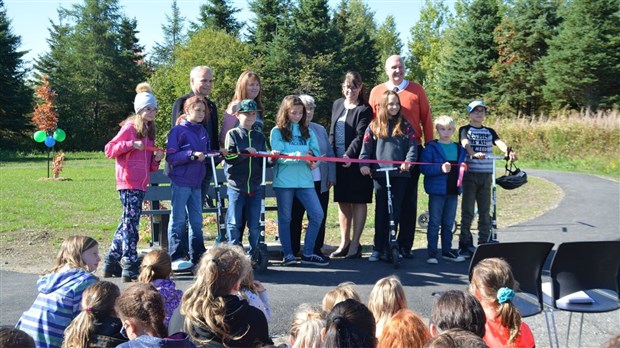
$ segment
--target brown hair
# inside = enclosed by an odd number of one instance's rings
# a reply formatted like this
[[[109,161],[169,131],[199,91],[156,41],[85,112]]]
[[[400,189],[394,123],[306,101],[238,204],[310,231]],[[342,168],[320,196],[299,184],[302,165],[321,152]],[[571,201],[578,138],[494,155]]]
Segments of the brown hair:
[[[210,114],[210,110],[207,103],[204,99],[197,96],[191,96],[184,101],[183,106],[183,113],[177,118],[176,123],[177,125],[181,123],[181,121],[186,119],[189,108],[193,105],[198,104],[203,104],[205,108],[205,116],[202,121],[202,124],[205,125],[207,124]]]
[[[373,315],[364,304],[352,299],[348,299],[335,305],[331,312],[327,315],[326,324],[326,330],[323,342],[323,348],[350,347],[375,347],[378,339],[374,336],[375,328],[375,323]]]
[[[66,266],[70,268],[81,268],[89,272],[88,267],[82,260],[82,255],[85,251],[94,247],[98,247],[98,242],[91,237],[83,236],[71,236],[66,239],[62,243],[56,258],[54,267],[46,273],[54,273]]]
[[[150,283],[157,279],[165,279],[169,278],[172,272],[171,263],[171,259],[168,253],[162,249],[155,249],[146,254],[143,259],[140,269],[141,269],[138,281],[144,283]]]
[[[7,348],[35,348],[35,342],[33,338],[25,332],[21,330],[16,328],[12,328],[2,327],[0,330],[0,347]]]
[[[345,75],[343,83],[343,88],[348,83],[356,88],[360,88],[358,96],[358,102],[361,106],[367,104],[366,96],[365,95],[365,91],[361,75],[356,71],[348,71]]]
[[[239,77],[236,83],[234,96],[232,97],[231,103],[235,101],[240,101],[248,99],[246,87],[249,82],[253,77],[261,86],[261,80],[257,73],[251,70],[245,70]],[[254,100],[257,103],[259,110],[263,110],[261,99],[262,87]]]
[[[82,295],[81,306],[82,310],[78,315],[69,325],[64,332],[65,336],[62,347],[81,348],[87,348],[95,333],[95,329],[94,324],[97,319],[115,316],[115,303],[120,294],[120,289],[114,283],[107,281],[99,281],[86,288]]]
[[[469,331],[457,328],[453,328],[443,332],[429,341],[424,347],[427,348],[488,348],[488,347],[481,337]]]
[[[343,301],[347,299],[353,299],[361,303],[361,299],[358,293],[354,287],[356,285],[352,282],[343,282],[336,287],[325,294],[322,301],[322,307],[325,312],[330,312],[336,304]]]
[[[163,300],[160,294],[152,285],[143,283],[134,283],[126,289],[118,299],[116,305],[116,311],[122,320],[130,320],[137,321],[145,330],[149,335],[162,338],[168,335],[167,329],[164,324],[165,314],[165,309]]]
[[[466,292],[455,290],[450,290],[445,292],[438,298],[433,307],[430,322],[440,330],[445,331],[454,328],[460,328],[472,332],[478,336],[483,337],[485,333],[486,316],[482,307],[478,300],[472,295]]]
[[[388,134],[389,128],[389,121],[391,117],[387,111],[388,101],[390,96],[395,96],[400,104],[400,100],[398,94],[390,90],[386,90],[381,96],[381,98],[377,112],[377,116],[371,122],[369,126],[376,137],[384,139],[393,136],[403,136],[404,134],[403,130],[405,122],[402,115],[402,108],[400,108],[396,116],[397,120],[392,131],[392,134]]]
[[[488,258],[480,261],[474,268],[471,279],[470,288],[471,293],[479,292],[482,305],[488,304],[494,309],[501,321],[502,326],[507,327],[510,333],[508,342],[513,343],[520,333],[521,319],[520,312],[510,299],[502,304],[498,303],[497,294],[499,289],[505,287],[517,292],[518,284],[514,278],[509,264],[504,260],[500,258]]]
[[[310,139],[310,135],[308,127],[306,124],[306,111],[305,106],[299,97],[295,95],[287,95],[283,100],[280,107],[276,117],[276,126],[279,130],[281,134],[284,141],[291,141],[292,138],[291,123],[288,117],[288,111],[295,106],[301,106],[303,109],[303,116],[299,122],[299,126],[302,137],[306,139]]]
[[[406,309],[408,305],[404,290],[400,281],[397,276],[388,276],[377,281],[370,293],[368,307],[373,314],[376,324],[376,336],[380,338],[383,328],[390,319],[394,313],[402,309]]]
[[[377,348],[406,347],[415,348],[422,348],[426,343],[430,341],[431,337],[430,333],[426,325],[420,316],[411,310],[407,309],[401,309],[394,314],[386,324],[382,334],[379,339],[379,343]]]

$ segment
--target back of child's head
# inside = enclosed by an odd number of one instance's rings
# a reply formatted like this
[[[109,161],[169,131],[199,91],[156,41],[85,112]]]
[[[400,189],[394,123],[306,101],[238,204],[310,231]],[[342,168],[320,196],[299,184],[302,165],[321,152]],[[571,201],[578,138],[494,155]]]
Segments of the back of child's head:
[[[395,313],[401,309],[406,309],[408,305],[405,293],[400,280],[395,276],[388,276],[377,281],[370,293],[368,307],[373,314],[374,317],[377,324],[377,334],[379,335],[382,328],[392,316]]]
[[[336,304],[343,301],[347,299],[353,299],[361,303],[361,298],[355,288],[355,284],[352,282],[343,282],[336,287],[325,294],[322,301],[322,307],[325,312],[330,312]]]
[[[325,329],[326,314],[320,307],[307,304],[302,304],[297,308],[292,321],[289,339],[291,347],[296,348],[298,347],[317,348],[321,347],[321,332],[324,327]]]
[[[165,314],[165,309],[163,300],[160,294],[152,285],[144,283],[134,283],[127,288],[116,301],[116,311],[118,315],[123,321],[128,320],[133,322],[141,327],[151,336],[163,338],[167,336],[167,329],[164,324]]]
[[[455,130],[456,124],[453,118],[449,116],[445,115],[441,115],[435,119],[434,123],[435,129],[439,126],[448,127],[450,127]]]
[[[512,343],[518,336],[520,332],[521,318],[519,311],[512,301],[518,288],[518,284],[514,278],[509,264],[504,260],[500,258],[487,258],[479,262],[474,268],[471,279],[470,290],[474,295],[479,298],[483,307],[488,306],[494,309],[500,319],[503,326],[508,328],[510,332],[510,336],[508,342]]]
[[[21,330],[16,328],[2,327],[0,330],[0,347],[5,348],[35,348],[35,343],[34,339],[25,332]]]
[[[463,329],[454,328],[443,332],[439,335],[431,339],[424,347],[427,348],[488,348],[488,347],[482,338],[471,332]]]
[[[192,323],[204,323],[219,337],[224,340],[232,336],[226,331],[224,322],[225,302],[223,296],[230,295],[251,270],[251,263],[245,256],[242,249],[238,246],[227,244],[218,244],[207,251],[203,256],[199,264],[195,282],[184,293],[180,311],[185,317],[185,326],[187,330]],[[205,344],[209,341],[190,332],[193,340],[201,344]]]
[[[85,251],[98,246],[98,242],[93,238],[85,236],[71,236],[66,239],[62,243],[56,258],[54,267],[48,273],[54,273],[67,266],[70,268],[81,268],[87,271],[89,271],[88,267],[84,261],[82,255]]]
[[[165,250],[159,249],[155,249],[146,254],[143,259],[140,269],[141,269],[138,281],[145,283],[150,283],[157,279],[165,279],[169,278],[172,272],[171,261],[169,254]]]
[[[431,316],[430,321],[433,331],[436,330],[440,332],[455,328],[463,329],[472,332],[478,336],[483,337],[485,333],[486,316],[482,307],[478,300],[472,295],[466,292],[455,290],[450,290],[443,293],[437,300],[434,305]]]
[[[365,305],[358,301],[352,299],[348,299],[335,305],[331,312],[327,315],[325,332],[323,340],[323,347],[327,348],[346,347],[375,347],[377,341],[374,334],[375,330],[375,322],[372,314]]]
[[[423,347],[431,338],[428,328],[420,316],[411,310],[407,309],[401,309],[394,314],[387,322],[379,339],[377,348],[406,347],[414,348],[419,347]]]
[[[92,340],[92,336],[95,332],[95,322],[104,318],[115,316],[115,303],[120,295],[120,289],[114,283],[107,281],[99,281],[86,288],[82,295],[81,306],[81,311],[76,318],[74,318],[65,331],[65,337],[63,343],[63,347],[88,347],[89,342]]]

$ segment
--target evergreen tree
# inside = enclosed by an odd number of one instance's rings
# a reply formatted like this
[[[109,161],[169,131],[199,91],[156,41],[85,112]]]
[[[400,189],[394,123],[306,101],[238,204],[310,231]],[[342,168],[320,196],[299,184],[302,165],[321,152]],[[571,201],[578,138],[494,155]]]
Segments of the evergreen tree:
[[[620,2],[616,0],[598,0],[596,1],[569,1],[560,10],[563,21],[559,28],[558,35],[551,40],[547,56],[544,59],[544,73],[547,83],[544,89],[544,98],[556,108],[570,107],[574,109],[585,108],[589,109],[618,107],[620,103],[620,35]]]
[[[331,22],[327,0],[300,0],[297,8],[293,9],[293,26],[294,38],[299,53],[307,57],[311,57],[315,55],[321,55],[333,53],[335,49],[336,37],[336,33],[330,22]]]
[[[542,58],[547,54],[548,46],[547,41],[555,35],[555,29],[559,23],[556,15],[557,7],[555,3],[547,0],[517,0],[504,17],[495,34],[499,49],[499,58],[493,67],[491,75],[497,82],[497,87],[489,101],[493,104],[497,111],[505,113],[532,115],[541,111],[544,105],[542,90],[544,83],[542,64]]]
[[[256,53],[262,54],[266,53],[266,48],[268,44],[272,42],[279,29],[290,15],[290,0],[254,0],[249,3],[250,9],[254,15],[253,19],[251,20],[252,26],[248,28],[248,40]]]
[[[21,38],[12,33],[11,23],[6,13],[3,0],[0,0],[0,87],[0,130],[3,139],[1,147],[5,148],[10,147],[8,137],[27,128],[29,121],[27,115],[31,110],[32,99],[31,90],[25,85],[25,76],[27,72],[23,65],[23,57],[27,52],[18,50],[21,43]]]
[[[403,44],[400,38],[400,34],[397,30],[395,20],[392,15],[388,15],[383,23],[378,27],[376,38],[376,45],[379,57],[378,64],[375,69],[377,80],[375,84],[377,84],[386,80],[384,65],[389,57],[396,54],[401,56]]]
[[[166,15],[166,22],[161,26],[164,37],[162,43],[156,43],[153,49],[151,61],[155,66],[165,65],[174,63],[173,51],[179,45],[186,41],[187,37],[186,33],[184,31],[184,26],[185,18],[180,15],[180,11],[177,5],[177,0],[173,0],[171,7],[171,15]]]
[[[495,88],[489,73],[491,68],[498,58],[497,44],[494,40],[494,32],[501,20],[500,10],[498,0],[473,0],[471,4],[464,8],[464,18],[458,21],[447,37],[447,45],[449,49],[442,58],[437,69],[437,88],[433,99],[434,103],[433,107],[440,112],[461,111],[471,100],[483,98]]]
[[[236,37],[238,36],[243,25],[236,20],[234,16],[240,9],[232,7],[228,0],[207,0],[206,3],[200,6],[200,11],[198,19],[199,23],[194,23],[192,26],[195,31],[201,28],[206,28],[218,30],[223,30],[227,33]]]

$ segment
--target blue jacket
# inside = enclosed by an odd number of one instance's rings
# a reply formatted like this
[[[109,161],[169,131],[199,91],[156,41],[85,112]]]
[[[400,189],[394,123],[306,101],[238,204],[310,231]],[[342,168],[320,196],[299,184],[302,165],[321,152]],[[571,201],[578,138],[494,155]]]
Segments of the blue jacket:
[[[311,170],[305,161],[293,159],[278,159],[275,166],[274,177],[272,185],[275,188],[314,188],[314,182]],[[291,141],[285,141],[282,137],[280,130],[276,127],[272,128],[270,139],[272,150],[276,150],[286,155],[307,156],[309,149],[316,157],[321,154],[317,139],[312,129],[309,129],[310,139],[304,139],[301,135],[299,124],[292,124],[292,137]]]
[[[428,143],[422,152],[420,161],[424,163],[419,166],[420,170],[424,175],[424,187],[427,194],[439,195],[454,194],[461,194],[462,188],[456,186],[459,173],[459,164],[464,162],[466,155],[465,149],[457,143],[451,143],[457,146],[457,162],[450,162],[452,165],[450,173],[443,173],[441,170],[441,165],[447,161],[446,156],[441,145],[436,139]],[[432,164],[423,164],[425,163],[434,163]]]
[[[192,152],[201,152],[205,153],[209,151],[209,137],[204,127],[200,124],[193,124],[185,119],[181,123],[173,127],[168,135],[166,147],[167,153],[166,160],[170,166],[170,170],[168,174],[172,182],[176,185],[185,187],[200,188],[203,180],[206,174],[206,163],[191,159]]]
[[[156,337],[145,335],[140,336],[135,339],[122,344],[117,346],[117,348],[156,348],[160,347],[177,348],[196,348],[195,344],[191,342],[189,337],[186,333],[180,332],[173,335],[163,338]]]

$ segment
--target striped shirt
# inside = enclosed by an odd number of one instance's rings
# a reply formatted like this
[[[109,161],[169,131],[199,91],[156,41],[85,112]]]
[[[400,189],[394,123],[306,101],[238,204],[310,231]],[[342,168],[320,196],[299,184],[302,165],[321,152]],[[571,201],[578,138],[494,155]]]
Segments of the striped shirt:
[[[464,139],[468,139],[470,145],[474,153],[483,153],[487,155],[493,155],[493,146],[499,138],[496,132],[491,128],[482,126],[478,128],[470,125],[460,127],[459,132],[459,143]],[[471,159],[467,157],[465,162],[469,165],[469,172],[478,173],[493,173],[493,159]]]

